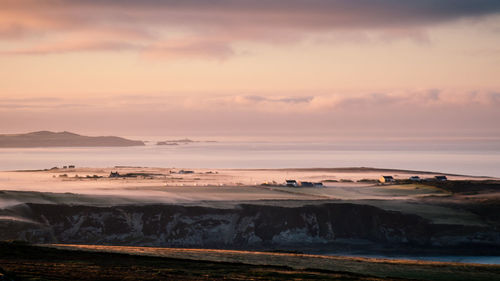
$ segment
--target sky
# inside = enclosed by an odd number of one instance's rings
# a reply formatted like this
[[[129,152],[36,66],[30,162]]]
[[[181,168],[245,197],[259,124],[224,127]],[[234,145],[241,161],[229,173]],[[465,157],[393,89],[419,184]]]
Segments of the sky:
[[[274,136],[335,138],[348,136],[355,138],[412,137],[500,138],[500,0],[269,0],[265,1],[229,0],[99,0],[0,0],[0,133],[18,133],[41,130],[70,131],[94,135],[251,136],[270,137]]]

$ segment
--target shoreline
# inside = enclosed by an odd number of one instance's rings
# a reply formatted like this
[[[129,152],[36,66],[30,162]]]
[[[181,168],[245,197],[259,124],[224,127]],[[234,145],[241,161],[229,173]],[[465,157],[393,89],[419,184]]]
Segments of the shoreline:
[[[206,249],[193,249],[138,247],[122,247],[87,245],[33,245],[11,242],[0,242],[0,260],[2,267],[0,272],[8,278],[50,277],[51,280],[66,280],[70,275],[79,280],[114,280],[118,279],[137,280],[157,280],[162,279],[179,280],[219,279],[224,277],[230,280],[250,279],[255,280],[310,280],[314,279],[329,280],[456,280],[494,280],[500,278],[500,266],[491,265],[414,261],[342,257],[334,257],[288,253],[216,250]]]
[[[445,174],[449,180],[414,183],[407,180],[415,171],[358,167],[289,169],[199,169],[126,167],[112,168],[77,168],[34,171],[0,172],[0,229],[4,239],[24,239],[35,243],[110,244],[127,246],[198,247],[249,250],[265,250],[313,253],[321,248],[324,254],[385,255],[470,256],[499,256],[500,237],[497,232],[500,222],[497,215],[500,211],[500,180]],[[323,183],[322,187],[288,187],[277,185],[287,179]],[[391,174],[402,181],[389,184],[381,184],[365,179],[376,179],[383,174]],[[422,173],[422,179],[444,173]],[[132,177],[109,177],[112,172]]]

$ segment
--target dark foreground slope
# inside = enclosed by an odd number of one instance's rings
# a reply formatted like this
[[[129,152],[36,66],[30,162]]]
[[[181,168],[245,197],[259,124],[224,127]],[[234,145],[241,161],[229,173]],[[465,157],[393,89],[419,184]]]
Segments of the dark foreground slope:
[[[296,207],[286,207],[262,205],[239,205],[233,208],[224,209],[196,206],[164,205],[129,205],[104,207],[73,205],[39,204],[28,203],[15,206],[3,211],[0,215],[22,218],[22,220],[0,220],[0,240],[12,239],[28,241],[34,243],[58,243],[180,247],[216,248],[225,249],[279,249],[305,251],[320,249],[325,252],[334,252],[358,248],[367,249],[374,247],[399,251],[404,248],[434,251],[452,251],[456,253],[475,255],[481,254],[496,255],[500,254],[500,233],[495,225],[480,225],[437,224],[416,215],[384,210],[373,206],[343,203],[329,203]]]
[[[123,247],[82,245],[78,246],[60,245],[33,246],[25,244],[0,242],[0,272],[6,276],[5,280],[222,280],[385,280],[498,280],[500,276],[500,266],[487,265],[405,261],[396,261],[342,257],[332,257],[296,254],[215,250],[155,248],[143,247]]]
[[[110,253],[95,253],[80,251],[61,250],[15,243],[0,242],[0,280],[152,280],[291,280],[383,280],[378,278],[352,273],[310,269],[300,270],[285,266],[259,266],[240,263],[202,261],[166,258]],[[402,279],[383,279],[387,280],[404,280]]]
[[[40,132],[35,132],[23,134],[0,135],[0,148],[11,148],[34,147],[114,147],[137,146],[145,146],[144,142],[140,141],[130,140],[124,138],[113,136],[102,136],[94,137],[84,136],[68,132],[61,132],[39,131]]]

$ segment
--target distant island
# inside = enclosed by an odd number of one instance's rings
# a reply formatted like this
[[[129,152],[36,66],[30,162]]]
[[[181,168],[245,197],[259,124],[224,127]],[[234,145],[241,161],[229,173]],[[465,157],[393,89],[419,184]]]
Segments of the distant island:
[[[160,141],[156,143],[158,144],[156,145],[178,145],[180,144],[176,142]]]
[[[186,144],[196,142],[190,139],[186,138],[184,139],[171,140],[161,141],[157,142],[157,145],[178,145],[180,143]]]
[[[183,144],[188,144],[193,143],[200,142],[202,141],[196,141],[186,138],[184,139],[178,139],[162,141],[157,142],[156,145],[179,145],[180,143]],[[205,142],[210,143],[214,143],[217,141],[203,141]]]
[[[0,134],[0,148],[17,148],[40,147],[116,147],[139,146],[145,146],[144,142],[142,141],[131,140],[114,136],[99,136],[95,137],[85,136],[65,131],[63,132],[39,131],[23,134]]]

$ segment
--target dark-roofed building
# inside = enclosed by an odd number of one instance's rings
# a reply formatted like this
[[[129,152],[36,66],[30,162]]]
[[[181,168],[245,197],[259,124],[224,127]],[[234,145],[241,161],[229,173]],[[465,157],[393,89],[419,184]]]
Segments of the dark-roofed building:
[[[385,183],[394,182],[395,181],[393,177],[391,176],[381,176],[379,179],[379,180],[381,183]]]
[[[411,181],[413,181],[417,182],[421,181],[421,178],[418,176],[412,176],[408,179]]]
[[[440,176],[435,176],[435,180],[440,181],[447,181],[447,177],[442,175]]]
[[[177,173],[180,174],[192,174],[195,172],[191,170],[181,170]]]

